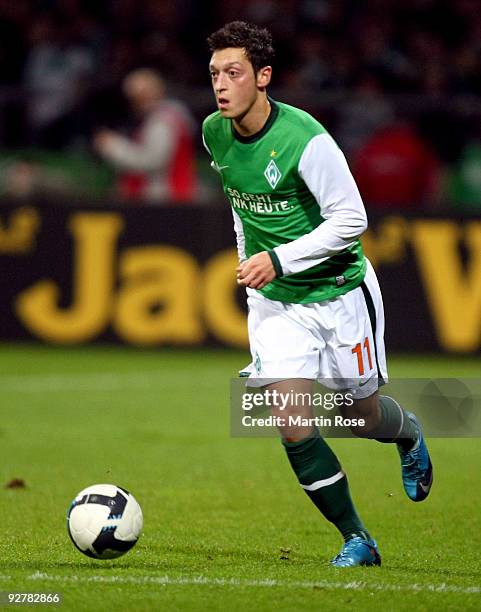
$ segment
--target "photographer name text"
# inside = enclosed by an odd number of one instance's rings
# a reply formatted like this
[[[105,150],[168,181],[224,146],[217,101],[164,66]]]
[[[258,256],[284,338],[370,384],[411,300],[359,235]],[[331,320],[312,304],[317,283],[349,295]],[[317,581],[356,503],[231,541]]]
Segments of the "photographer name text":
[[[365,419],[346,418],[337,414],[333,418],[324,416],[304,417],[297,415],[290,415],[285,417],[276,415],[272,415],[264,418],[258,417],[254,417],[250,415],[244,415],[241,420],[244,427],[284,427],[288,426],[293,427],[365,427]]]

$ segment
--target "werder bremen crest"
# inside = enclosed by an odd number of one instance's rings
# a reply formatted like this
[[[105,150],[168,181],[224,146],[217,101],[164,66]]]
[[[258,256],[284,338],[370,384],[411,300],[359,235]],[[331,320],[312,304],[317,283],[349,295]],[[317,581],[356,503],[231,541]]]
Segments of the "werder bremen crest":
[[[262,367],[260,358],[257,352],[256,351],[254,364],[255,368],[257,374],[260,374]]]
[[[271,160],[267,166],[265,170],[264,175],[272,188],[274,189],[277,185],[282,176],[282,175],[274,160]]]

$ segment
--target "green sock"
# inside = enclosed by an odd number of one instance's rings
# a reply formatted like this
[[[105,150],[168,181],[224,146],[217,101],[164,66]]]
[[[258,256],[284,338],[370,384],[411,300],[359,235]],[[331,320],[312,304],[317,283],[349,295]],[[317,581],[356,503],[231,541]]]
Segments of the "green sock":
[[[396,443],[406,450],[410,450],[414,445],[418,438],[418,430],[414,423],[409,419],[405,410],[392,398],[388,396],[379,396],[379,402],[381,414],[381,421],[379,425],[369,433],[369,437],[383,443]]]
[[[347,480],[336,457],[325,441],[319,436],[291,443],[283,442],[290,463],[302,487],[315,505],[325,517],[337,527],[346,541],[355,536],[359,536],[369,540],[370,537],[355,509],[350,494]]]

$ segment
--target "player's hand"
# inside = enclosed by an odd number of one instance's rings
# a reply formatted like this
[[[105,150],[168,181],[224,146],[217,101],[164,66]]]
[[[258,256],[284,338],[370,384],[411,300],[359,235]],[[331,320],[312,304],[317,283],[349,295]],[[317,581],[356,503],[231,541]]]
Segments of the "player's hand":
[[[111,130],[103,129],[96,133],[92,140],[92,144],[95,150],[101,154],[107,152],[111,147],[113,142],[117,140],[118,136],[116,132]]]
[[[263,251],[254,255],[247,260],[240,264],[236,270],[237,274],[237,281],[239,285],[255,289],[262,289],[276,277],[276,273],[270,257],[267,251]]]

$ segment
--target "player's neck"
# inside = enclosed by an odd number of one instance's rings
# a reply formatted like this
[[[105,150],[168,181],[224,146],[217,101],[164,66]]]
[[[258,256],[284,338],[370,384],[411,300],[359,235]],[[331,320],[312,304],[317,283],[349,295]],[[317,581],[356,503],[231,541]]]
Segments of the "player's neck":
[[[267,97],[262,95],[242,118],[233,119],[233,124],[236,131],[243,137],[248,137],[253,135],[262,130],[271,112],[271,106]]]

